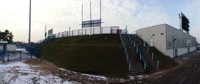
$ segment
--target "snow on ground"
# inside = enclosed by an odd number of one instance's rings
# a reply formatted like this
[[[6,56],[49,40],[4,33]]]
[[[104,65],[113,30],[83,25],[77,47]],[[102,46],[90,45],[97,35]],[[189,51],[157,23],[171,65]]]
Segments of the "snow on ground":
[[[38,70],[36,70],[30,67],[35,67],[28,64],[24,63],[24,61],[31,58],[27,51],[23,50],[19,50],[15,52],[12,52],[8,54],[4,57],[5,63],[3,63],[2,58],[1,56],[0,69],[0,84],[72,84],[73,82],[68,81],[64,80],[61,78],[52,74],[42,74],[42,72]],[[20,62],[20,52],[18,51],[22,51],[21,56],[22,60]],[[33,59],[38,59],[33,56],[32,60]],[[8,60],[9,58],[9,62]]]
[[[29,65],[22,62],[11,62],[13,63],[1,64],[0,65],[0,83],[3,84],[33,84],[37,83],[42,84],[69,84],[73,83],[69,81],[66,81],[62,79],[59,77],[55,76],[51,74],[46,75],[42,75],[39,71],[31,69]]]
[[[22,55],[22,59],[20,62],[20,55],[19,51],[14,52],[10,53],[9,52],[9,59],[8,56],[5,57],[5,62],[4,64],[1,58],[0,63],[0,84],[82,84],[80,83],[87,84],[92,84],[96,83],[100,84],[115,83],[133,83],[135,82],[131,82],[136,78],[132,77],[133,78],[129,80],[128,78],[127,80],[123,79],[113,78],[102,76],[93,75],[89,74],[85,74],[68,70],[61,68],[58,67],[52,63],[45,60],[38,59],[34,57],[31,59],[30,55],[25,51],[22,52],[21,57]]]

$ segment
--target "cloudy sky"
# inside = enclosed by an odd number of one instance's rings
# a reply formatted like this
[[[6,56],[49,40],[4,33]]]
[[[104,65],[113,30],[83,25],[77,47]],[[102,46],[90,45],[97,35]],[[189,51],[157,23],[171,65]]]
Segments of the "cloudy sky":
[[[190,34],[196,37],[200,43],[200,28],[199,30],[200,24],[200,0],[102,0],[102,16],[103,26],[120,26],[123,30],[127,26],[130,33],[132,33],[138,29],[150,26],[159,24],[166,23],[179,29],[179,22],[178,13],[182,12],[189,18],[190,22]],[[47,25],[47,29],[53,28],[55,33],[64,31],[71,27],[71,29],[80,29],[81,27],[80,22],[81,24],[81,4],[84,4],[84,20],[89,20],[89,5],[90,1],[91,1],[92,5],[92,19],[99,19],[99,0],[38,0],[32,0],[32,35],[31,41],[36,42],[44,38],[45,25]],[[6,29],[13,32],[14,36],[14,41],[21,41],[28,42],[28,29],[29,23],[28,25],[29,5],[29,0],[0,0],[0,31],[4,31]]]

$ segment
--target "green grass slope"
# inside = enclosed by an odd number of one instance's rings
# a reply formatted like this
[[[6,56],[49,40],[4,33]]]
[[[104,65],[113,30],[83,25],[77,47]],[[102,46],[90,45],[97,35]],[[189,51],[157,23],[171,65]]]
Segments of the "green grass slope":
[[[58,66],[64,68],[75,71],[80,72],[93,74],[102,75],[113,77],[126,77],[128,73],[128,68],[125,56],[123,51],[123,47],[120,44],[120,39],[118,35],[93,35],[91,36],[85,36],[69,37],[57,39],[41,47],[41,51],[42,57],[43,58],[52,62]]]
[[[159,62],[160,60],[162,64],[160,65],[161,69],[165,70],[166,69],[170,68],[174,66],[172,60],[169,56],[167,56],[162,53],[157,49],[154,47],[150,47],[151,49],[152,50],[159,60]]]

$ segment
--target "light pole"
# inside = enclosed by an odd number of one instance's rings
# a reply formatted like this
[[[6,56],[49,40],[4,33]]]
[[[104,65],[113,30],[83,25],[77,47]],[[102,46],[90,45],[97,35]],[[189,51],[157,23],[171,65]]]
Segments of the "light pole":
[[[32,42],[31,41],[31,0],[30,1],[29,14],[29,34],[28,43]]]
[[[178,39],[173,39],[173,64],[175,64],[174,60],[175,56],[175,41]]]

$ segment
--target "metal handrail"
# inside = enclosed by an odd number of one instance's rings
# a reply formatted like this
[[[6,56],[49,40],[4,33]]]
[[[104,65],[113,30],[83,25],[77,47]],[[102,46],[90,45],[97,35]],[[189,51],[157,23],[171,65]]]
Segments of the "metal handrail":
[[[127,34],[129,39],[129,43],[130,41],[132,45],[133,44],[132,46],[134,47],[136,52],[138,55],[141,61],[142,60],[144,64],[144,69],[147,69],[145,68],[150,66],[149,65],[145,57],[144,56],[144,55],[139,47],[139,46],[136,41],[131,38],[129,34]]]
[[[149,53],[152,57],[152,58],[157,65],[157,67],[161,67],[160,66],[161,63],[157,57],[152,51],[149,47],[149,44],[148,43],[144,41],[145,46],[147,50],[148,53],[149,51]]]
[[[126,59],[128,63],[129,70],[130,72],[131,66],[131,65],[128,52],[127,53],[127,48],[122,37],[122,34],[121,33],[119,34],[120,36],[121,45],[123,46],[126,57]]]

